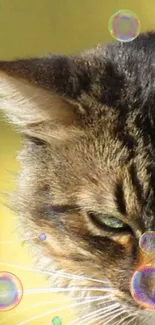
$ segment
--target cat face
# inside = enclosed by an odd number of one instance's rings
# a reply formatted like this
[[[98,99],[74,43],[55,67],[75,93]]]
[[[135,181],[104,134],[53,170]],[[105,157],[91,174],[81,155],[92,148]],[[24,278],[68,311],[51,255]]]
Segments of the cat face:
[[[18,178],[18,187],[12,198],[12,206],[19,216],[21,238],[31,239],[31,247],[39,269],[51,271],[48,284],[53,287],[69,287],[71,296],[81,297],[80,316],[89,324],[119,325],[140,323],[151,325],[155,322],[155,311],[146,310],[133,299],[130,290],[130,284],[133,273],[139,268],[146,265],[155,266],[155,259],[144,255],[139,246],[139,238],[145,231],[155,231],[155,174],[154,170],[155,148],[155,33],[146,33],[129,43],[110,44],[104,47],[101,46],[78,55],[68,56],[51,56],[7,62],[0,61],[0,104],[9,120],[23,136],[24,141],[22,150],[18,157],[21,164],[21,172]],[[41,242],[37,239],[38,233],[46,233],[46,240]],[[89,296],[93,296],[92,301],[85,301]]]

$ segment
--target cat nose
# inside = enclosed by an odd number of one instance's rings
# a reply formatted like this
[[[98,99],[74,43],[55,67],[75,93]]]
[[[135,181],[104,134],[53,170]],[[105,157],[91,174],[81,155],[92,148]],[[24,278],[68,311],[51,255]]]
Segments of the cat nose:
[[[130,291],[132,296],[137,303],[142,307],[148,309],[155,309],[155,267],[145,267],[145,266],[135,272],[134,273],[131,280],[130,287]]]

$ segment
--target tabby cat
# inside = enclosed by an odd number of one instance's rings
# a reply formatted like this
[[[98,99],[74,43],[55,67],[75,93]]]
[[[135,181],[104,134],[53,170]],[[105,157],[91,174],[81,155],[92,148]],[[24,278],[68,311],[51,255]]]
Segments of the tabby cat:
[[[155,311],[144,307],[135,301],[131,294],[130,283],[133,274],[139,267],[147,265],[155,266],[155,258],[148,258],[139,247],[139,238],[145,231],[155,231],[155,32],[140,34],[134,41],[127,43],[116,42],[85,51],[78,55],[50,55],[37,58],[0,62],[0,106],[5,112],[8,119],[23,136],[23,148],[18,157],[21,165],[17,189],[11,196],[11,206],[19,217],[21,239],[29,239],[30,244],[38,269],[48,271],[49,287],[68,288],[69,296],[77,298],[77,310],[79,317],[76,324],[117,325],[151,325],[155,324]],[[37,237],[43,231],[46,235],[46,240],[40,241]],[[155,291],[155,283],[151,290]]]

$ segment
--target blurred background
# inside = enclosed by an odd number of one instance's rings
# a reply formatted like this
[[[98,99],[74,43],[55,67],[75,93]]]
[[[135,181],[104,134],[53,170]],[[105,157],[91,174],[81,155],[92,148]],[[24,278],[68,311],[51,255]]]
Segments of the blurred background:
[[[102,1],[104,0],[6,0],[0,0],[0,60],[12,59],[22,57],[40,56],[49,53],[55,53],[68,54],[96,46],[99,43],[104,43],[113,40],[108,30],[108,21],[111,15],[116,11],[122,9],[130,9],[138,15],[142,25],[142,31],[155,29],[155,0],[150,0],[147,2],[143,0],[130,1],[120,0]],[[18,276],[22,283],[25,289],[46,287],[47,283],[43,275],[32,270],[33,266],[31,254],[20,243],[16,241],[15,222],[15,217],[9,209],[2,204],[5,203],[3,195],[0,195],[0,241],[6,241],[0,244],[0,271],[11,272]],[[34,294],[25,294],[20,304],[13,310],[6,312],[0,312],[0,324],[8,325],[18,325],[29,324],[34,325],[51,324],[54,317],[59,316],[62,320],[62,325],[68,324],[68,322],[73,321],[77,318],[74,308],[69,306],[72,302],[67,299],[64,295],[38,293]],[[15,174],[20,169],[16,160],[16,155],[20,149],[21,145],[21,139],[11,126],[6,123],[2,114],[0,116],[0,194],[10,192],[15,186]]]

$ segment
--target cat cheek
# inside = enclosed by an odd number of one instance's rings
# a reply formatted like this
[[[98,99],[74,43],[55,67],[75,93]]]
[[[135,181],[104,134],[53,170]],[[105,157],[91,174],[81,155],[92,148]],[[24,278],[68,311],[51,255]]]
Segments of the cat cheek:
[[[128,254],[132,253],[133,249],[133,240],[131,235],[129,234],[127,235],[117,235],[113,236],[113,238],[112,239],[117,243],[120,245],[122,245],[125,249],[127,254]]]

